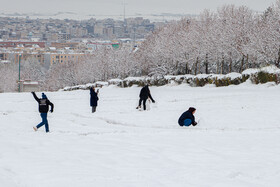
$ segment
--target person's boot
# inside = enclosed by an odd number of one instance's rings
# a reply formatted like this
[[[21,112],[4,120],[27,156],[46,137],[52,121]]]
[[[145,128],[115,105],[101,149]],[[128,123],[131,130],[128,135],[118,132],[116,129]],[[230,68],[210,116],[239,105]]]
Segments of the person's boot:
[[[191,125],[196,126],[197,124],[197,122],[195,122]]]
[[[141,106],[137,106],[136,109],[142,108],[141,107]]]
[[[38,130],[37,127],[33,127],[34,131],[37,131]]]

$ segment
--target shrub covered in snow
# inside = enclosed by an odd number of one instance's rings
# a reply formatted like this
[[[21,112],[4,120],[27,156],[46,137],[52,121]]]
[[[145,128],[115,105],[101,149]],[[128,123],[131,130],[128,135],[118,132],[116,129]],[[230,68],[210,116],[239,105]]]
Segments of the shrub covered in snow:
[[[97,82],[95,83],[91,83],[84,85],[80,85],[68,87],[63,88],[62,91],[66,91],[81,90],[88,90],[92,87],[97,87],[102,88],[103,86],[107,86],[110,84],[107,82]]]
[[[251,75],[251,81],[256,84],[262,83],[263,85],[263,83],[272,82],[277,82],[275,83],[279,82],[278,80],[279,74],[277,77],[277,74],[268,73],[263,71],[261,71],[255,74]]]
[[[257,84],[261,83],[261,84],[269,82],[274,82],[278,84],[280,80],[280,69],[273,65],[271,66],[267,66],[262,68],[256,69],[249,69],[244,71],[243,73],[244,75],[248,75],[250,76],[250,80],[254,83]]]
[[[280,81],[280,69],[273,67],[268,66],[260,69],[248,69],[241,73],[230,73],[225,75],[215,74],[200,74],[195,76],[193,75],[182,75],[174,76],[170,75],[162,77],[163,76],[153,77],[130,77],[123,79],[112,79],[107,82],[98,82],[91,84],[68,87],[64,88],[65,91],[80,89],[88,89],[92,86],[99,87],[110,85],[115,85],[121,87],[130,87],[134,85],[141,87],[146,85],[159,86],[170,84],[176,85],[183,84],[188,84],[194,87],[200,87],[204,86],[208,84],[213,84],[217,87],[233,85],[237,85],[247,81],[249,78],[253,83],[257,84],[261,83],[274,82],[278,84]]]

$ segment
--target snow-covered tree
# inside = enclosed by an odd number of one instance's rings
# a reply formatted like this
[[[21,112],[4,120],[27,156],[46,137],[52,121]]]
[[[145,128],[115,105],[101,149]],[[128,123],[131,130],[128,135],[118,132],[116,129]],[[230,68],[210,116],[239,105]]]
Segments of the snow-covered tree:
[[[0,92],[13,92],[17,90],[18,84],[18,67],[16,64],[12,63],[0,63]]]
[[[21,61],[21,79],[24,80],[29,80],[33,81],[44,82],[45,80],[45,75],[47,70],[46,69],[43,65],[43,64],[39,62],[36,58],[34,58],[30,57],[32,58],[28,58],[25,60]]]

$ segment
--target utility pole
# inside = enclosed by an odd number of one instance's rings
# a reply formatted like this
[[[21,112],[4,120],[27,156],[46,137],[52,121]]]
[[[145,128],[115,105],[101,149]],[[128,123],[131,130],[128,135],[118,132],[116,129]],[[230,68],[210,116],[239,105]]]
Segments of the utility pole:
[[[123,18],[124,26],[123,24],[124,28],[124,33],[126,33],[126,13],[125,4],[126,6],[125,0],[123,0]]]
[[[126,6],[125,1],[126,0],[123,0],[123,9],[124,13],[123,11],[124,15],[123,13],[124,23],[125,21],[125,12],[126,14],[125,9],[125,4]]]
[[[20,70],[21,58],[21,54],[19,54],[19,76],[18,85],[19,83],[18,88],[18,92],[20,92],[20,85],[21,83],[20,78],[21,80],[20,73],[21,68]]]
[[[133,45],[133,49],[135,47],[136,43],[136,27],[133,28],[134,32]]]

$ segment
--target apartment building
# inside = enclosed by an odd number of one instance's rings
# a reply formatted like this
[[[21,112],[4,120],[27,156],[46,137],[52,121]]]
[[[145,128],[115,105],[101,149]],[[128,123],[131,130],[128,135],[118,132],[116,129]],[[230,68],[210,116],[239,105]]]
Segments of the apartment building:
[[[24,61],[32,59],[36,62],[42,64],[45,68],[49,69],[51,65],[55,63],[76,62],[80,62],[84,56],[88,55],[84,53],[80,53],[73,51],[55,50],[51,52],[43,50],[33,49],[34,50],[26,49],[18,49],[13,51],[7,50],[0,50],[0,61],[9,61],[13,63],[19,63],[20,60],[22,64]]]
[[[86,55],[83,53],[46,53],[45,55],[46,63],[49,63],[51,65],[55,63],[74,62],[78,62],[82,60],[81,59]]]
[[[63,49],[68,48],[74,50],[78,49],[79,45],[79,43],[73,42],[60,43],[58,42],[52,42],[51,45],[51,47],[53,47],[57,49]]]
[[[32,47],[36,45],[40,47],[41,48],[45,48],[45,44],[46,46],[45,42],[35,42],[25,41],[27,42],[23,41],[10,41],[6,42],[0,42],[0,48],[15,48],[19,46],[28,47]]]

